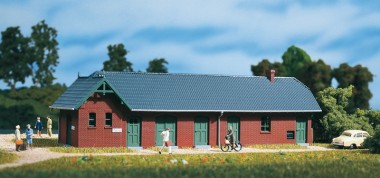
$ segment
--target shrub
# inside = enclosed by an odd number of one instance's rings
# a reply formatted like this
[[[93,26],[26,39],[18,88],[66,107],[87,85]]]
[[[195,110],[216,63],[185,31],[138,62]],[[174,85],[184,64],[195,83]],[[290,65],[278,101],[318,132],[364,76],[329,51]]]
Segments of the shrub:
[[[363,147],[369,149],[369,152],[374,153],[380,153],[380,126],[377,126],[375,130],[375,132],[373,136],[366,139],[365,140],[363,144]]]

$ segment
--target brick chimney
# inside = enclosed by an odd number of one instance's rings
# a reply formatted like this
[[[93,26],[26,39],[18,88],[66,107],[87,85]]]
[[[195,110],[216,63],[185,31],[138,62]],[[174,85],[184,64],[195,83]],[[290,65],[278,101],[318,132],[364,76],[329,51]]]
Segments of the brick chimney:
[[[269,81],[273,83],[275,82],[275,75],[276,71],[273,69],[269,70],[266,71],[266,77],[269,79],[267,80],[271,80]]]

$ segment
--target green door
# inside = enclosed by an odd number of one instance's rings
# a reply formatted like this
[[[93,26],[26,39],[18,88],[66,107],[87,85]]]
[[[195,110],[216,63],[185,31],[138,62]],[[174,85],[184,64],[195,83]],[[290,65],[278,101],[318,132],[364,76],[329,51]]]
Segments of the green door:
[[[306,143],[306,129],[307,131],[306,124],[306,119],[302,118],[297,118],[296,121],[296,143]]]
[[[141,124],[141,119],[138,117],[132,117],[128,119],[127,128],[127,147],[136,147],[140,146],[140,142]]]
[[[195,145],[208,145],[208,125],[209,119],[206,117],[196,117],[194,120],[194,137]]]
[[[161,135],[161,132],[165,130],[166,128],[170,128],[169,137],[169,138],[172,143],[172,145],[176,145],[176,118],[172,116],[161,116],[156,118],[156,145],[158,146],[162,146],[163,144],[163,139]]]
[[[239,135],[239,126],[240,118],[236,116],[230,116],[232,117],[228,117],[227,122],[227,130],[229,126],[232,126],[233,130],[233,133],[236,140],[240,140]]]
[[[66,118],[66,123],[67,127],[66,132],[66,143],[67,145],[71,145],[72,143],[71,144],[72,137],[71,139],[72,135],[71,133],[72,131],[72,127],[71,129],[72,125],[72,119],[70,115],[67,115]]]

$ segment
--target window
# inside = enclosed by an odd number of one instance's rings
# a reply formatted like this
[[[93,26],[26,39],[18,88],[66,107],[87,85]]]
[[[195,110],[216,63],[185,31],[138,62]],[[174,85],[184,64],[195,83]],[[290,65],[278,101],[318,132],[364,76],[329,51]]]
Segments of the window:
[[[89,113],[89,127],[96,127],[96,113]]]
[[[287,139],[294,139],[294,131],[287,131]]]
[[[261,132],[270,132],[271,122],[270,118],[267,116],[263,116],[261,119]]]
[[[362,133],[358,133],[353,136],[357,138],[358,138],[362,137]]]
[[[105,118],[105,126],[107,127],[111,127],[112,125],[112,113],[106,113]]]
[[[369,138],[369,134],[367,133],[363,133],[363,137],[367,138],[368,136]]]

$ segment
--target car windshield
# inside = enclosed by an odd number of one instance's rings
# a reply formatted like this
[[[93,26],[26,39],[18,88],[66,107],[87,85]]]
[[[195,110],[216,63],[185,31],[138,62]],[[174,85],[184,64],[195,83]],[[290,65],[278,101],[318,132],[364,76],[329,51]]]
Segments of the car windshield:
[[[346,136],[351,137],[351,133],[347,132],[344,132],[340,135],[342,136]]]

